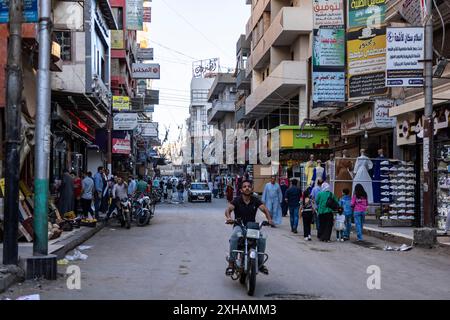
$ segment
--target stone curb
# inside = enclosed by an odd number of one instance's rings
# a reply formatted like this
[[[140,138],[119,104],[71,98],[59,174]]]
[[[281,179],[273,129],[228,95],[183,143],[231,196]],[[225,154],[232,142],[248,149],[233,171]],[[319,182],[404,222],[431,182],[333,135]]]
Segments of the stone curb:
[[[103,228],[103,223],[99,222],[95,228],[90,228],[69,238],[65,239],[60,243],[63,247],[56,251],[51,253],[57,256],[57,259],[62,259],[65,257],[66,253],[72,250],[92,237]],[[5,274],[0,274],[0,293],[4,292],[12,285],[21,280],[15,274],[7,273]]]

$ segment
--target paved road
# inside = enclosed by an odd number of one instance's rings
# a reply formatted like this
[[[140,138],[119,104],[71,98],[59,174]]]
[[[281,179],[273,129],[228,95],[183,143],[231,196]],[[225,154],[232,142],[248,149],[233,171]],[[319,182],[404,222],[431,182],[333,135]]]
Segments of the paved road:
[[[66,266],[58,268],[61,275],[58,281],[31,281],[14,287],[0,298],[13,298],[27,294],[39,293],[43,299],[226,299],[450,299],[450,255],[440,250],[427,251],[416,248],[407,252],[389,252],[381,250],[385,243],[372,238],[366,238],[371,244],[359,245],[353,242],[337,243],[305,242],[301,234],[294,235],[289,232],[289,222],[287,217],[280,228],[267,228],[269,260],[267,264],[271,275],[258,275],[255,297],[249,298],[240,284],[224,276],[230,228],[224,224],[225,200],[215,200],[210,204],[201,203],[174,205],[164,204],[157,207],[157,215],[150,226],[143,228],[134,227],[129,231],[113,226],[104,229],[85,244],[95,246],[86,252],[90,257],[85,261],[76,262],[82,272],[81,290],[68,290],[64,276]],[[367,289],[367,268],[372,265],[380,266],[381,272],[381,290],[371,290]]]

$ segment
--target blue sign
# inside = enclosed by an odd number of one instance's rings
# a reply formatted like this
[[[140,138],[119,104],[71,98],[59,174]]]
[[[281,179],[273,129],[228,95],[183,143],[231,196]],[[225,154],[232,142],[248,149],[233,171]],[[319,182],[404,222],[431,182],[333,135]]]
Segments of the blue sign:
[[[39,17],[38,16],[38,0],[24,0],[23,3],[23,22],[28,23],[38,22]],[[9,21],[9,0],[0,0],[0,23],[8,23]]]

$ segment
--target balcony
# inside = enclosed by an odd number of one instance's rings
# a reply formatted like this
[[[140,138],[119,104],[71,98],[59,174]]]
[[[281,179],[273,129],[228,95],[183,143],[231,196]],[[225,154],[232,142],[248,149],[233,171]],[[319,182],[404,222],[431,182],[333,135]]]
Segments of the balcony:
[[[215,123],[221,119],[227,114],[225,113],[233,113],[235,112],[235,108],[234,101],[216,101],[212,104],[212,109],[211,107],[208,111],[208,124],[211,125]]]
[[[234,86],[236,83],[236,79],[233,75],[232,73],[218,73],[209,91],[208,96],[208,102],[212,102],[217,99],[218,99],[219,94],[223,92],[226,88],[230,86]]]
[[[307,61],[283,61],[276,67],[266,80],[256,87],[251,95],[246,99],[246,115],[249,116],[257,114],[269,113],[278,108],[283,100],[297,93],[300,87],[307,85],[308,77],[308,68]]]
[[[238,123],[243,121],[246,120],[246,109],[245,104],[238,109],[236,110],[235,115],[235,122]]]
[[[247,76],[246,71],[247,70],[239,70],[238,74],[237,72],[236,83],[236,88],[239,90],[249,90],[251,86],[251,83]]]
[[[273,46],[291,46],[298,36],[303,35],[309,35],[312,30],[312,7],[311,2],[305,2],[305,4],[300,7],[284,7],[275,18],[261,40],[253,51],[249,61],[253,69],[257,68],[261,68],[266,64],[270,57],[270,48]]]
[[[249,40],[251,34],[258,22],[261,17],[265,11],[270,11],[270,4],[271,0],[259,0],[255,7],[253,9],[252,7],[252,12],[250,17],[246,25],[246,39]]]
[[[250,41],[248,41],[245,39],[245,35],[241,35],[239,38],[239,39],[236,44],[236,55],[238,55],[241,51],[244,53],[250,53]]]

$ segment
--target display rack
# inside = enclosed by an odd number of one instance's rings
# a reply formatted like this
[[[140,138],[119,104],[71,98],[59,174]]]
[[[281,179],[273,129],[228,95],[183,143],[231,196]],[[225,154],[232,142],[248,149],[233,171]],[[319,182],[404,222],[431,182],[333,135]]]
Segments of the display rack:
[[[450,155],[448,151],[450,148],[450,146],[447,145],[442,148],[441,152],[441,156],[438,162],[437,171],[437,185],[436,194],[437,202],[436,225],[437,229],[441,230],[445,230],[446,221],[448,214],[450,210]]]
[[[381,177],[381,216],[378,224],[383,227],[392,226],[412,226],[415,219],[416,201],[415,193],[416,185],[416,176],[413,162],[409,162],[393,160],[387,160],[380,163]]]

